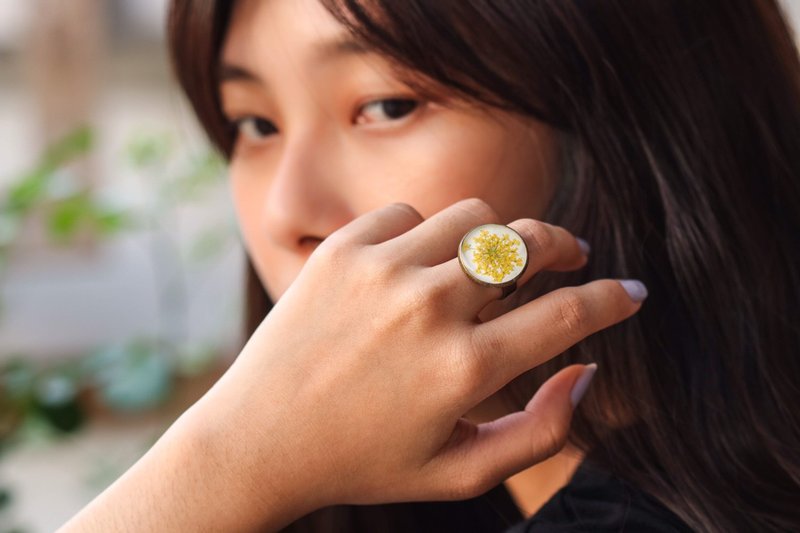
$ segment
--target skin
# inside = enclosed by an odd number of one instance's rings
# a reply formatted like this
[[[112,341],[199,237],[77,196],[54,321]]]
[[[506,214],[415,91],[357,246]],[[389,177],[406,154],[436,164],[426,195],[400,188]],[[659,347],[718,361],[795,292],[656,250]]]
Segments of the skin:
[[[462,235],[479,224],[505,222],[519,232],[530,252],[529,265],[518,281],[521,286],[540,270],[570,271],[583,267],[587,260],[574,236],[564,229],[532,219],[547,202],[553,158],[530,154],[555,154],[540,125],[445,106],[384,129],[349,121],[354,104],[397,94],[389,76],[356,70],[356,65],[379,65],[367,57],[310,68],[307,43],[279,40],[320,37],[336,29],[313,2],[289,0],[251,1],[238,7],[224,59],[238,64],[237,82],[225,81],[225,110],[233,120],[258,113],[276,121],[278,134],[237,146],[230,177],[246,243],[266,287],[277,302],[223,376],[165,432],[144,456],[59,531],[272,531],[326,505],[470,499],[556,454],[566,443],[572,413],[595,369],[571,364],[547,380],[522,410],[503,415],[491,399],[506,383],[592,334],[632,316],[641,306],[616,279],[595,280],[581,286],[560,288],[510,310],[497,303],[502,290],[466,281],[454,253]],[[359,75],[370,79],[369,95],[338,85]],[[525,151],[512,148],[519,138],[540,143]],[[338,75],[325,78],[329,92],[315,90],[327,68]],[[253,81],[254,75],[269,83],[269,90]]]
[[[556,173],[557,146],[547,125],[506,114],[472,108],[451,102],[452,108],[426,102],[393,76],[388,62],[375,54],[344,53],[318,58],[315,48],[321,43],[346,37],[343,28],[314,0],[245,0],[237,4],[222,55],[224,64],[249,71],[255,79],[233,79],[221,85],[222,108],[230,120],[256,116],[274,124],[275,134],[253,134],[252,122],[242,127],[229,169],[232,191],[246,247],[269,294],[278,300],[296,277],[312,250],[332,232],[363,213],[395,201],[410,204],[425,218],[460,199],[481,197],[497,211],[504,223],[523,217],[540,218],[551,197]],[[399,118],[389,116],[380,100],[398,98],[419,100],[418,108]]]
[[[377,54],[351,48],[323,55],[317,51],[327,42],[347,40],[346,31],[316,0],[242,0],[235,9],[221,56],[225,71],[233,74],[219,88],[226,118],[239,124],[239,134],[229,170],[233,196],[246,248],[267,291],[277,301],[296,278],[305,261],[322,240],[355,217],[391,202],[406,202],[426,218],[458,200],[480,196],[497,211],[503,224],[522,217],[541,218],[556,186],[558,148],[550,127],[540,122],[456,101],[429,102],[398,80],[388,61]],[[580,453],[570,449],[506,481],[507,488],[526,514],[531,514],[565,483],[580,460]],[[494,396],[466,415],[475,422],[488,421],[509,413]],[[386,98],[416,101],[418,105],[402,115],[387,113]],[[504,307],[499,301],[482,310],[483,321],[503,313]]]

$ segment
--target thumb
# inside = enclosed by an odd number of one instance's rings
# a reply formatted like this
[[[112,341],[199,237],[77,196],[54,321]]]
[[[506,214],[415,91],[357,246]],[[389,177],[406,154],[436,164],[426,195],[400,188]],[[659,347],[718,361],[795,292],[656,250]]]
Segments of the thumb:
[[[572,365],[561,370],[543,384],[523,410],[476,426],[469,436],[444,453],[441,464],[447,464],[451,475],[444,476],[457,484],[456,491],[458,499],[473,497],[485,492],[509,477],[557,453],[566,443],[573,411],[587,389],[597,369],[596,364],[584,365]]]

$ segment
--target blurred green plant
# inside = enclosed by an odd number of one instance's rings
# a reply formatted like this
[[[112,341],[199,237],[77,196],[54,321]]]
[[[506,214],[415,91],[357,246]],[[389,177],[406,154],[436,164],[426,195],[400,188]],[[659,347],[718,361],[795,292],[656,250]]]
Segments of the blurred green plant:
[[[63,172],[93,151],[95,134],[90,126],[77,129],[46,149],[32,169],[12,181],[7,193],[0,201],[0,283],[26,219],[38,215],[44,217],[47,236],[53,244],[69,247],[79,235],[88,231],[95,239],[111,238],[127,231],[145,231],[149,234],[155,273],[169,272],[157,280],[162,329],[154,338],[131,338],[110,346],[104,346],[55,364],[35,364],[23,354],[0,354],[0,407],[0,454],[11,442],[57,436],[78,431],[87,419],[86,397],[90,396],[109,409],[122,412],[142,411],[158,406],[169,397],[176,377],[200,374],[215,364],[219,349],[211,344],[189,345],[185,333],[186,314],[185,263],[211,260],[237,241],[235,220],[231,212],[227,225],[212,221],[183,251],[174,235],[178,208],[202,200],[220,184],[224,168],[222,160],[208,147],[193,155],[179,150],[170,134],[147,132],[134,134],[122,154],[128,166],[143,179],[152,195],[143,206],[110,207],[87,186],[63,192]]]
[[[7,193],[0,200],[0,279],[6,268],[24,222],[35,213],[41,213],[45,220],[48,233],[52,240],[63,244],[83,228],[105,236],[123,230],[127,219],[126,213],[108,208],[94,198],[89,189],[74,190],[68,194],[57,194],[53,187],[60,171],[90,152],[94,143],[94,136],[90,127],[80,127],[49,147],[31,169],[12,181]],[[4,455],[15,441],[14,436],[22,434],[33,435],[37,433],[67,433],[77,430],[85,420],[85,412],[77,401],[77,386],[68,366],[62,371],[36,368],[22,356],[7,358],[0,368],[0,456]],[[0,514],[6,513],[13,500],[11,489],[0,486]],[[19,529],[7,529],[7,533],[23,531]],[[4,309],[0,299],[0,319]]]
[[[0,276],[7,265],[14,244],[25,221],[35,213],[42,213],[51,239],[56,242],[65,243],[82,229],[105,235],[112,234],[123,229],[128,219],[124,211],[108,207],[94,197],[89,189],[83,188],[64,194],[53,187],[61,171],[90,152],[94,145],[94,135],[91,128],[84,126],[73,131],[47,149],[31,169],[12,181],[7,193],[0,200]]]

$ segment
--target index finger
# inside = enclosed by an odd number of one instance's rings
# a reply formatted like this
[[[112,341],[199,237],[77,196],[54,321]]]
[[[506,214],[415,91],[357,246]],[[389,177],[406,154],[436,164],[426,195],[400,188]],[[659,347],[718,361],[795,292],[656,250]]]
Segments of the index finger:
[[[472,326],[472,350],[463,356],[467,358],[463,365],[469,375],[475,377],[471,407],[497,391],[510,381],[524,372],[552,358],[591,334],[615,324],[631,316],[641,308],[641,303],[646,295],[646,287],[636,280],[618,280],[604,279],[590,282],[581,286],[560,288],[542,296],[492,320]]]

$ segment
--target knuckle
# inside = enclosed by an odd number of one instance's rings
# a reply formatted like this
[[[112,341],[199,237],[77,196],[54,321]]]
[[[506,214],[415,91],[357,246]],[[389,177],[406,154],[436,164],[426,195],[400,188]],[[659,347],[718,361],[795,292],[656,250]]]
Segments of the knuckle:
[[[504,354],[506,349],[505,342],[501,339],[494,335],[489,335],[473,330],[472,341],[469,349],[465,351],[465,360],[463,365],[461,382],[464,388],[468,391],[474,391],[481,387],[486,381],[492,370],[491,361],[498,358],[498,354]]]
[[[573,337],[582,335],[587,328],[589,323],[589,309],[587,303],[574,290],[566,290],[561,296],[557,305],[558,311],[556,319],[557,321],[557,327],[567,335]]]
[[[389,205],[392,208],[402,212],[409,217],[418,221],[421,221],[423,218],[419,212],[413,207],[409,204],[401,202],[395,202]]]
[[[461,201],[457,204],[460,208],[473,215],[480,221],[491,220],[495,220],[497,216],[493,208],[485,201],[479,198],[474,197],[472,198],[468,198]]]
[[[352,257],[355,246],[346,236],[340,233],[333,233],[318,245],[313,254],[318,260],[322,260],[329,263],[340,264],[344,262],[347,258]]]
[[[424,294],[426,300],[437,301],[445,300],[452,296],[453,289],[451,280],[446,277],[433,272],[425,268],[415,267],[418,275],[418,281],[416,285]]]
[[[418,299],[422,306],[423,311],[430,316],[443,316],[450,307],[452,298],[452,287],[443,281],[434,281],[430,284],[425,286],[423,291],[419,294]]]
[[[331,251],[338,248],[352,246],[353,244],[348,234],[344,229],[340,228],[339,230],[335,231],[325,238],[317,247],[317,249]]]
[[[481,358],[486,354],[493,354],[502,353],[506,347],[504,339],[483,328],[474,328],[472,334],[471,341],[471,355],[473,359]]]
[[[399,282],[402,278],[402,274],[407,267],[398,257],[394,256],[386,250],[377,246],[366,246],[357,257],[363,262],[361,270],[363,274],[371,279],[386,279],[392,281]]]
[[[527,244],[535,256],[548,256],[556,247],[556,238],[554,233],[548,225],[540,221],[530,219],[526,219],[520,226]]]
[[[423,288],[413,285],[404,290],[400,291],[395,298],[392,298],[391,304],[396,314],[402,322],[409,323],[411,322],[424,323],[428,315],[428,310],[431,303],[431,299],[429,293]],[[388,274],[382,278],[388,280],[391,284],[394,276]]]
[[[537,435],[533,444],[533,456],[538,461],[551,457],[560,451],[566,443],[567,433],[551,425],[547,425],[539,430],[542,432]]]
[[[409,280],[403,264],[390,260],[378,263],[371,261],[369,253],[357,258],[347,266],[352,270],[347,275],[359,292],[380,302],[380,315],[386,317],[395,317],[395,320],[416,320],[422,313],[425,308],[424,293]],[[372,320],[378,320],[377,316],[372,316]]]
[[[426,283],[419,283],[419,279],[405,271],[403,265],[392,263],[381,268],[379,272],[369,277],[366,282],[380,288],[383,299],[386,308],[391,310],[392,319],[395,328],[403,328],[410,329],[421,335],[433,335],[441,325],[440,317],[447,313],[448,308],[442,296],[445,289],[438,284],[430,285]]]
[[[478,357],[473,357],[465,363],[460,382],[461,393],[465,395],[474,393],[481,388],[486,381],[489,364],[488,363],[488,358],[483,355]]]
[[[474,498],[479,496],[493,487],[493,476],[489,475],[487,470],[476,468],[464,468],[460,470],[455,484],[451,487],[449,495],[452,499],[459,500],[464,500]]]

